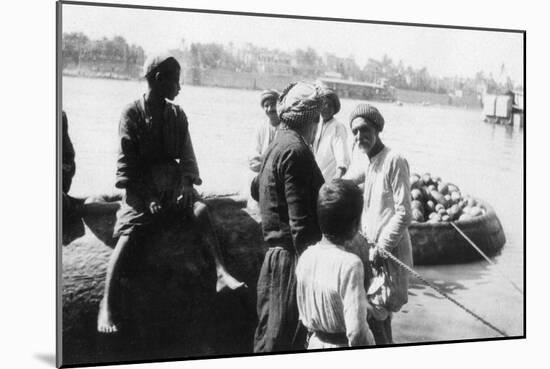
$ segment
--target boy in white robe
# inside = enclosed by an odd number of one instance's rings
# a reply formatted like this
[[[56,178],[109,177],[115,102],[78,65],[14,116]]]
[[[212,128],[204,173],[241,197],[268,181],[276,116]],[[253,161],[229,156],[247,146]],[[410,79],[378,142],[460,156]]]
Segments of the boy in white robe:
[[[323,236],[320,242],[308,248],[300,257],[296,268],[297,284],[297,298],[300,320],[310,333],[308,349],[317,349],[372,345],[374,341],[367,324],[367,300],[364,285],[364,266],[358,256],[346,250],[346,246],[354,237],[358,230],[363,203],[360,189],[350,181],[335,180],[322,186],[319,192],[317,211],[319,223]]]

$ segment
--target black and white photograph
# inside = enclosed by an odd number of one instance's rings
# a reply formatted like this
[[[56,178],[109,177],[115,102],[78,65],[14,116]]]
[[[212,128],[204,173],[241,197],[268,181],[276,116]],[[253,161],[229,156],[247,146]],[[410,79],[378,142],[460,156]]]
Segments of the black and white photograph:
[[[57,366],[79,366],[314,352],[384,349],[389,356],[399,346],[525,339],[525,131],[527,126],[525,96],[525,29],[454,25],[420,24],[369,18],[368,12],[350,18],[198,9],[145,6],[63,1],[57,2]]]

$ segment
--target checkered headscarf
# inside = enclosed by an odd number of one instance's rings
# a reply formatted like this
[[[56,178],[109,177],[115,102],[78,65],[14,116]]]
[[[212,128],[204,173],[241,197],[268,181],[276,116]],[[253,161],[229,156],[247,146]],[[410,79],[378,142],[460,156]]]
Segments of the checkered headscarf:
[[[278,97],[279,98],[279,92],[273,89],[268,89],[270,90],[266,90],[262,91],[260,101],[260,105],[263,106],[264,102],[267,100],[273,100],[277,101]]]
[[[314,118],[319,116],[322,100],[321,95],[321,91],[319,87],[305,82],[292,83],[286,87],[279,98],[277,109],[279,119],[290,128],[296,128],[314,120]]]

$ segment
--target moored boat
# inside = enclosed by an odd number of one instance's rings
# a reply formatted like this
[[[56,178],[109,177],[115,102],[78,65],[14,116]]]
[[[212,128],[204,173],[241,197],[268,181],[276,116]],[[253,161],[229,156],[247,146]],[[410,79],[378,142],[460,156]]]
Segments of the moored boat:
[[[101,363],[128,360],[128,353],[132,352],[132,360],[150,360],[156,357],[192,357],[211,355],[213,351],[221,355],[249,352],[256,324],[255,309],[256,281],[267,247],[264,243],[257,216],[246,209],[246,200],[230,195],[204,196],[209,207],[228,270],[239,279],[247,283],[248,289],[215,293],[216,277],[213,262],[204,252],[205,246],[193,228],[175,219],[167,220],[153,233],[140,235],[140,245],[134,246],[128,269],[117,285],[123,299],[117,304],[121,330],[115,335],[98,334],[96,328],[98,307],[103,294],[106,267],[116,240],[112,237],[119,201],[113,196],[95,196],[87,199],[96,207],[87,207],[80,216],[70,220],[63,229],[63,245],[60,250],[62,274],[59,282],[63,324],[61,338],[63,342],[65,362],[75,364],[94,362]]]
[[[414,222],[409,228],[413,251],[414,265],[454,264],[470,262],[483,258],[454,227],[448,222],[430,223]],[[505,244],[506,240],[503,228],[493,208],[483,200],[475,199],[485,210],[485,214],[466,220],[457,220],[453,222],[489,257],[497,255]]]
[[[414,222],[408,227],[412,244],[414,265],[452,264],[465,263],[483,258],[449,222],[432,223],[428,222]],[[455,220],[454,223],[489,257],[497,255],[503,247],[506,240],[503,228],[493,208],[485,202],[476,198],[476,203],[485,210],[484,214],[467,220]],[[115,220],[115,214],[119,202],[112,202],[114,207],[107,208],[106,212],[101,215],[97,214],[84,217],[87,230],[92,233],[105,244],[113,246],[116,240],[112,238],[112,231]],[[231,206],[224,205],[224,201],[214,200],[216,210],[224,212],[231,211]],[[248,226],[254,228],[255,232],[260,233],[259,217],[256,222],[251,222]],[[231,232],[226,226],[222,232]],[[246,206],[244,202],[235,209]],[[250,214],[256,218],[258,215]]]

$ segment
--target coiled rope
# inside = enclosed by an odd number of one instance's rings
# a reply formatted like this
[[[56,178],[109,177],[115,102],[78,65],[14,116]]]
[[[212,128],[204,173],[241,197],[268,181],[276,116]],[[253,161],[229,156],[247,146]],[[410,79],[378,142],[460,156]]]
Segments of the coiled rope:
[[[508,337],[506,333],[484,319],[447,294],[438,287],[431,283],[418,273],[395,257],[394,255],[389,252],[385,250],[381,249],[382,254],[386,257],[390,259],[402,268],[412,275],[420,280],[433,289],[445,298],[452,302],[456,305],[475,318],[485,325],[489,327],[503,336]]]

